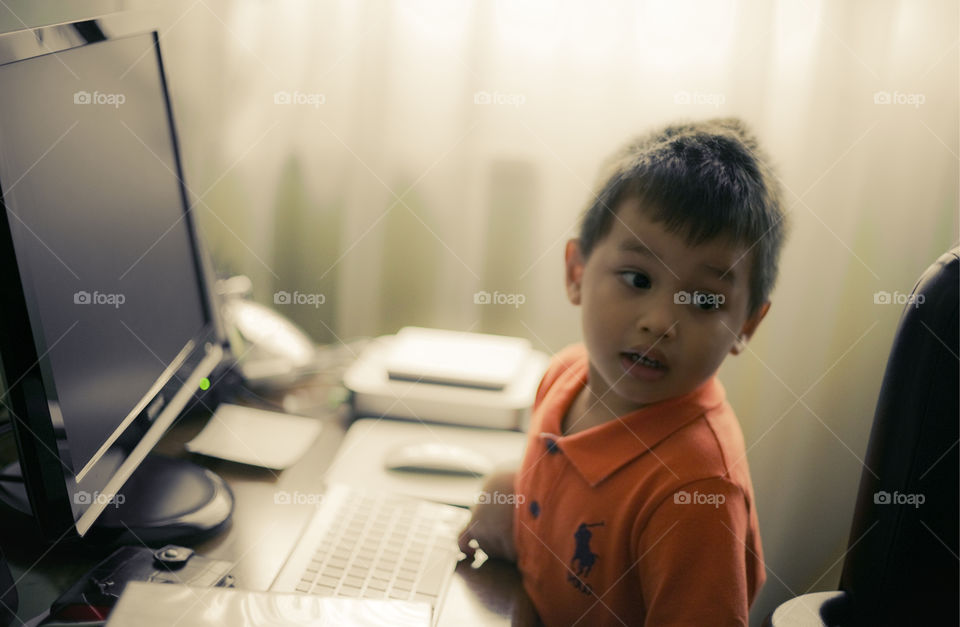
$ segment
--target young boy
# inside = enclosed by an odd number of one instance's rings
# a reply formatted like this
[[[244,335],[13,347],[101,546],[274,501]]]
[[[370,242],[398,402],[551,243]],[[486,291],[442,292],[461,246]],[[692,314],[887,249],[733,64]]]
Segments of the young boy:
[[[613,157],[596,199],[584,216],[579,238],[568,242],[564,251],[568,300],[582,308],[583,343],[557,353],[538,388],[525,457],[518,473],[492,477],[484,489],[515,494],[514,505],[480,505],[461,537],[461,549],[472,555],[471,539],[492,556],[516,560],[528,594],[546,625],[606,625],[687,626],[748,625],[748,609],[765,579],[757,516],[742,433],[716,373],[727,354],[740,354],[767,312],[785,229],[778,185],[753,136],[738,119],[720,119],[669,126],[638,139]]]

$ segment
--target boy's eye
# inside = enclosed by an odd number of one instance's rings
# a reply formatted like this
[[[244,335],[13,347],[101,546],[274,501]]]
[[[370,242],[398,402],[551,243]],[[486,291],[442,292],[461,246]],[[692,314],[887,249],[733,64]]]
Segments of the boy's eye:
[[[630,271],[621,271],[620,275],[626,284],[635,288],[648,289],[651,285],[650,280],[648,276],[640,272]]]
[[[692,295],[692,304],[704,311],[715,311],[720,309],[725,300],[725,295],[707,292],[695,291]]]

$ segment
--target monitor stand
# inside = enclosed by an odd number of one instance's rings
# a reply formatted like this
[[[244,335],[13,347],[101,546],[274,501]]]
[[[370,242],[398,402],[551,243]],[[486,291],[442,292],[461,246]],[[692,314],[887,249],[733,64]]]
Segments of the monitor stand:
[[[194,543],[217,533],[229,522],[233,509],[234,501],[232,491],[220,476],[188,460],[151,454],[145,458],[122,488],[123,503],[106,507],[86,536],[90,541],[123,544],[143,544],[160,546],[170,543]],[[29,513],[30,509],[24,485],[10,481],[2,481],[0,487],[0,499],[21,512]],[[15,463],[3,470],[3,475],[20,476],[19,464]]]

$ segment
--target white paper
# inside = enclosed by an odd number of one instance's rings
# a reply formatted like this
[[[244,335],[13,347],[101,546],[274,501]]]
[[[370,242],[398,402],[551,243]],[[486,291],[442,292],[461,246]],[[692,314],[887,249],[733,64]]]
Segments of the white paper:
[[[304,455],[321,431],[322,424],[316,419],[228,404],[221,404],[200,433],[185,445],[188,451],[237,462],[279,470],[291,466]]]

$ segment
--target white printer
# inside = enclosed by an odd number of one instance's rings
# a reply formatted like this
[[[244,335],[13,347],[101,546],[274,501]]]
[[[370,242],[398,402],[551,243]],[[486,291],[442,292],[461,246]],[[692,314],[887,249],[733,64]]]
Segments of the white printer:
[[[384,416],[450,424],[501,429],[525,430],[538,385],[548,363],[548,355],[532,349],[528,339],[416,327],[404,327],[396,335],[380,337],[369,345],[344,375],[344,385],[352,394],[356,416]]]

